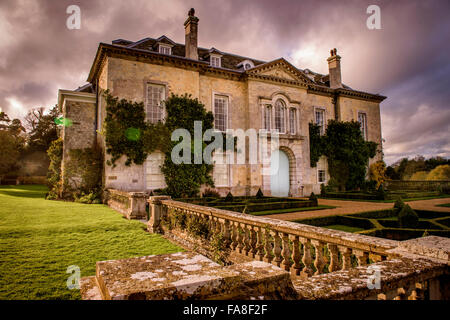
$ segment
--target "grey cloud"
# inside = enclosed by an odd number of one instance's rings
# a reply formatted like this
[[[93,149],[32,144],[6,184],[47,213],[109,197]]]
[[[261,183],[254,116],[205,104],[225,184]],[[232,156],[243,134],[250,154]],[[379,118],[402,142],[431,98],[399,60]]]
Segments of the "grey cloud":
[[[183,22],[190,7],[194,7],[200,19],[199,32],[199,45],[267,60],[283,56],[300,67],[327,73],[326,59],[330,48],[336,47],[342,56],[343,82],[356,89],[387,95],[388,99],[382,103],[383,136],[386,140],[385,147],[386,160],[391,162],[404,155],[439,153],[450,157],[448,142],[449,124],[449,79],[450,63],[448,57],[450,32],[449,1],[396,0],[296,1],[292,0],[208,1],[194,0],[188,3],[184,1],[112,0],[38,0],[34,1],[0,1],[0,34],[6,40],[0,44],[0,107],[8,112],[10,98],[14,98],[24,106],[24,110],[45,104],[50,107],[56,102],[57,88],[72,89],[84,84],[99,42],[108,42],[118,38],[137,40],[148,36],[155,37],[165,34],[177,42],[184,42]],[[67,5],[79,4],[82,14],[82,30],[69,30],[65,27]],[[365,25],[367,17],[366,7],[374,2],[381,7],[382,30],[368,30]],[[429,112],[421,114],[425,105]]]

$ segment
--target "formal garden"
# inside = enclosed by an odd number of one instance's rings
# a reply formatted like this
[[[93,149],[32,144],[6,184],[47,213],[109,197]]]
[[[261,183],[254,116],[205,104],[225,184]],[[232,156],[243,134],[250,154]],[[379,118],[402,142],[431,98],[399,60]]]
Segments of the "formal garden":
[[[444,237],[450,237],[450,213],[425,210],[414,210],[400,199],[395,202],[393,209],[365,212],[348,215],[338,215],[308,219],[299,219],[294,222],[338,230],[401,241],[428,235],[434,235]]]
[[[255,196],[234,196],[230,193],[225,197],[221,197],[213,192],[210,191],[202,197],[174,199],[181,201],[203,206],[212,207],[219,209],[245,213],[257,216],[276,214],[282,213],[307,211],[329,209],[336,208],[332,206],[322,205],[318,205],[318,200],[314,195],[308,199],[300,199],[284,197],[270,197],[264,196],[260,189]]]

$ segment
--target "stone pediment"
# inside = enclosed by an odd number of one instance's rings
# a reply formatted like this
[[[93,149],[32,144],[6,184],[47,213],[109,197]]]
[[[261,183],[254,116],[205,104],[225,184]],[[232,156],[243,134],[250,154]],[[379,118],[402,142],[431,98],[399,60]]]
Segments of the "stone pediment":
[[[248,70],[247,73],[251,75],[257,75],[270,78],[274,78],[305,83],[311,83],[311,80],[301,71],[284,59],[281,58],[276,60],[266,63],[259,65],[258,66]]]

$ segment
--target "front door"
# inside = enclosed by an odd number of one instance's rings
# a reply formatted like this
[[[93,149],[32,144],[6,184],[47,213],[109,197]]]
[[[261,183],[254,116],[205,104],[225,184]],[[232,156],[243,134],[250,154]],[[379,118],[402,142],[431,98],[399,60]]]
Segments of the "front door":
[[[271,192],[272,196],[285,197],[289,195],[289,188],[290,184],[289,175],[289,161],[286,153],[280,150],[277,150],[272,153],[271,158]]]

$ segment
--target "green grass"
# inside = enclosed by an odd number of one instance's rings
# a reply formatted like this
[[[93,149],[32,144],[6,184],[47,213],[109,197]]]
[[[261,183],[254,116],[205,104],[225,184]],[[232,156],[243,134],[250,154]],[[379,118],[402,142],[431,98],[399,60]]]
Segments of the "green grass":
[[[104,205],[90,205],[68,202],[44,200],[44,196],[47,191],[45,186],[0,186],[0,299],[80,299],[79,290],[68,290],[65,284],[70,274],[66,273],[68,266],[79,265],[82,277],[95,274],[95,266],[97,261],[176,252],[183,250],[157,234],[149,234],[144,231],[145,225],[138,221],[127,221],[123,216]]]
[[[357,227],[350,226],[337,224],[335,225],[328,225],[323,227],[326,228],[330,229],[343,231],[350,232],[352,233],[361,231],[365,230],[365,229]]]
[[[436,206],[443,207],[450,207],[450,203],[444,203],[446,204],[440,204]]]
[[[284,213],[296,212],[311,211],[317,210],[332,209],[336,208],[335,206],[319,205],[320,206],[311,207],[295,208],[283,209],[271,210],[255,212],[249,213],[252,215],[259,216],[264,215],[268,215]]]

